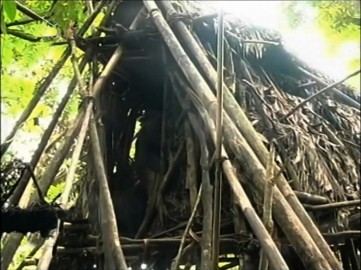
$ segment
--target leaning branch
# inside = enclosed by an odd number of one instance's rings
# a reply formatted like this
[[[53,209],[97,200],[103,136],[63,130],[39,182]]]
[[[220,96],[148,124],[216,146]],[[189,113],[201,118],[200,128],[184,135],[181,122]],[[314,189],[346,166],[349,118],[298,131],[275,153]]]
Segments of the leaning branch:
[[[15,1],[17,9],[24,14],[34,20],[40,20],[44,22],[50,26],[55,27],[57,26],[46,19],[46,18],[39,15],[27,7],[17,1]]]
[[[186,227],[182,237],[181,242],[179,247],[178,252],[174,261],[174,262],[171,267],[171,270],[177,270],[181,257],[181,256],[185,242],[186,242],[186,238],[193,223],[194,218],[197,211],[198,206],[200,201],[202,190],[202,184],[201,184],[199,189],[196,201]]]
[[[39,21],[39,19],[26,19],[22,20],[19,20],[11,22],[7,24],[6,23],[6,27],[17,26],[22,25],[29,24],[33,22]],[[43,17],[46,19],[47,19],[50,17],[48,16]]]
[[[306,99],[300,103],[293,109],[283,117],[280,119],[280,123],[281,122],[286,119],[300,108],[302,107],[308,102],[314,99],[327,91],[328,91],[339,85],[350,78],[357,75],[361,72],[361,70],[358,70],[349,75],[343,79],[328,86],[319,91]]]
[[[269,180],[265,181],[264,197],[263,202],[263,213],[262,220],[266,228],[270,235],[272,235],[273,231],[272,207],[273,195],[273,188],[275,183],[274,174],[274,162],[275,150],[274,145],[272,142],[266,170],[266,175]],[[259,270],[269,269],[269,262],[263,249],[261,249],[260,253]]]
[[[353,206],[358,205],[360,205],[361,201],[360,199],[356,199],[358,200],[354,200],[341,202],[332,203],[320,205],[305,206],[306,210],[313,211],[325,210],[334,209],[340,208]]]
[[[354,108],[360,110],[360,103],[353,99],[348,96],[337,89],[335,88],[332,90],[335,98],[337,98],[337,101]],[[328,84],[318,77],[310,72],[306,70],[301,67],[298,67],[299,72],[300,71],[314,80],[320,84],[326,87],[328,86]]]
[[[7,31],[6,33],[24,40],[31,42],[36,42],[45,41],[50,42],[48,41],[53,41],[58,37],[56,36],[40,36],[40,37],[29,34],[15,29],[7,29]]]

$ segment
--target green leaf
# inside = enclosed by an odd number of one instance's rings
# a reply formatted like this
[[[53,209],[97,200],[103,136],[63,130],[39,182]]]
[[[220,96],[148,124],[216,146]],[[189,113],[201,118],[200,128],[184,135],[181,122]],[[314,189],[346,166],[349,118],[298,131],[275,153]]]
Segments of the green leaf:
[[[16,4],[14,0],[8,0],[6,1],[2,1],[3,6],[3,10],[10,22],[15,20],[16,15],[16,10],[17,12]]]

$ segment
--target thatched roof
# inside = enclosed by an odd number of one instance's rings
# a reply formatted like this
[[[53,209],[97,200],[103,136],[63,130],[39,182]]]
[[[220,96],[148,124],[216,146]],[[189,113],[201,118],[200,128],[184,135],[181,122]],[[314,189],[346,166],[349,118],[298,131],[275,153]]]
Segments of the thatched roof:
[[[312,101],[303,109],[289,117],[287,122],[280,123],[278,120],[303,100],[299,97],[307,97],[320,90],[322,86],[312,84],[313,80],[298,69],[302,68],[319,77],[329,84],[334,82],[331,78],[327,78],[324,74],[308,66],[294,55],[286,51],[282,45],[282,39],[281,34],[243,24],[240,19],[228,24],[227,30],[239,38],[239,41],[232,35],[226,36],[231,48],[235,50],[234,61],[240,61],[244,69],[244,74],[250,73],[258,95],[246,94],[245,109],[249,117],[255,124],[256,129],[269,140],[273,138],[267,121],[272,120],[277,129],[277,140],[287,152],[287,156],[291,159],[299,178],[300,188],[310,193],[323,195],[327,194],[333,198],[357,192],[359,198],[360,164],[360,111],[341,104],[328,95]],[[360,103],[360,97],[355,90],[345,85],[341,85],[338,89]],[[242,43],[242,40],[255,40],[280,42],[280,45],[264,44]],[[325,129],[329,128],[339,139],[339,143],[335,142]],[[241,74],[239,83],[252,92],[250,88],[244,82]],[[263,102],[265,116],[256,108]],[[257,101],[257,95],[261,96],[263,101]],[[215,41],[216,37],[207,36]]]
[[[243,23],[241,18],[226,17],[226,64],[235,70],[226,70],[225,79],[228,86],[236,83],[235,95],[240,105],[254,125],[257,131],[269,141],[276,139],[279,146],[283,148],[284,154],[290,161],[298,177],[299,184],[296,188],[314,194],[324,195],[334,200],[344,200],[346,194],[355,197],[359,197],[360,161],[360,111],[344,104],[340,96],[330,92],[312,101],[280,123],[280,119],[305,98],[312,95],[324,87],[299,69],[305,70],[329,84],[335,81],[309,66],[296,56],[289,52],[283,47],[281,34],[274,31],[264,29]],[[198,37],[206,50],[212,64],[216,64],[216,31],[213,16],[202,22],[197,21],[198,17],[212,14],[212,10],[203,3],[196,1],[176,2],[176,6],[181,14],[183,19],[189,23],[190,28]],[[161,82],[163,78],[162,70],[168,69],[161,66],[159,50],[148,44],[140,49],[144,51],[144,56],[152,58],[146,66],[124,62],[121,72],[136,77],[140,80],[149,79]],[[351,105],[360,103],[360,97],[355,90],[344,84],[336,86],[338,90],[354,101]],[[159,38],[155,32],[154,26],[149,18],[144,20],[138,30],[145,30],[151,38],[155,40]],[[128,19],[124,14],[134,11],[134,7],[129,7],[124,3],[117,16],[123,15],[126,19],[113,19],[113,22],[127,27]],[[152,65],[158,65],[159,70],[152,70]],[[278,133],[274,135],[273,124]]]

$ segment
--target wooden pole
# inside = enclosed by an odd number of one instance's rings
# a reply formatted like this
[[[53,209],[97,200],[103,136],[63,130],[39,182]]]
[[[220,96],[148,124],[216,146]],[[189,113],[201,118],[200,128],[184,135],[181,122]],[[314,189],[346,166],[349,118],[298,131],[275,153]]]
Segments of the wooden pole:
[[[177,270],[179,265],[183,250],[186,240],[187,237],[193,223],[194,218],[196,214],[197,210],[201,197],[202,188],[202,184],[201,184],[199,189],[195,205],[194,206],[190,217],[188,221],[182,237],[181,242],[179,247],[178,252],[171,266],[171,270]]]
[[[93,118],[90,124],[90,136],[92,147],[95,169],[99,184],[101,215],[101,227],[105,260],[109,262],[114,262],[114,269],[127,270],[127,267],[123,252],[120,243],[114,208],[109,189],[107,178],[100,148],[99,139],[97,130],[96,125]]]
[[[210,166],[209,161],[209,151],[207,146],[207,142],[204,130],[200,130],[197,133],[200,149],[200,164],[202,172],[202,184],[203,188],[202,195],[203,215],[202,228],[201,253],[200,270],[208,270],[212,268],[212,248],[212,227],[213,213],[212,209],[213,201],[213,188],[210,182],[210,175],[209,171]],[[191,113],[187,113],[191,124],[194,130],[197,130],[193,122],[195,121],[195,116]]]
[[[323,237],[313,221],[307,213],[283,175],[280,175],[276,183],[277,186],[293,209],[297,216],[302,222],[308,233],[312,238],[322,253],[330,264],[332,269],[342,269],[341,265]],[[227,87],[224,85],[224,101],[225,108],[234,123],[265,168],[267,162],[268,152],[257,132]],[[181,36],[199,64],[211,85],[214,90],[216,89],[217,79],[216,72],[202,49],[183,22],[180,20],[176,20],[173,24],[175,28]],[[166,11],[169,17],[174,16],[177,14],[169,1],[160,1],[159,3]],[[276,170],[280,168],[275,167]],[[200,85],[196,87],[201,87]]]
[[[263,213],[262,220],[266,228],[270,235],[274,234],[273,233],[273,229],[272,208],[273,190],[274,182],[274,177],[278,177],[274,175],[274,164],[275,152],[274,145],[272,142],[271,146],[268,165],[266,169],[267,173],[267,179],[265,185],[263,204]],[[260,253],[259,270],[267,270],[269,266],[268,260],[263,249],[261,249]]]
[[[220,7],[218,18],[217,53],[217,102],[216,125],[216,154],[215,152],[216,163],[214,191],[213,221],[212,242],[212,254],[213,266],[212,264],[214,270],[218,269],[219,249],[219,241],[220,227],[221,217],[222,183],[222,169],[221,165],[222,161],[221,153],[222,151],[223,129],[223,87],[224,75],[223,71],[224,59],[224,22],[223,9]]]

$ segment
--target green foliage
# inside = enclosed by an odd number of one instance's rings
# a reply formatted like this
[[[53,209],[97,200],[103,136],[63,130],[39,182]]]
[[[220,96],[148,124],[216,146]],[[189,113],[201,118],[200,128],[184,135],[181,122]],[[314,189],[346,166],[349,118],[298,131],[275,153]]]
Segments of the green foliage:
[[[359,44],[360,40],[360,5],[358,1],[311,1],[312,5],[318,9],[319,14],[317,22],[320,28],[324,33],[325,36],[328,40],[328,54],[333,57],[337,51],[334,49],[346,43],[352,43]],[[354,58],[349,61],[348,65],[350,72],[360,69],[360,54],[354,56]],[[356,88],[360,89],[360,74],[348,80],[348,84]]]
[[[55,63],[58,61],[64,50],[65,46],[53,46],[48,42],[41,41],[33,43],[8,34],[4,35],[4,31],[2,31],[1,40],[1,58],[2,66],[1,70],[2,76],[1,84],[2,94],[2,102],[10,110],[6,110],[7,115],[17,116],[26,106],[36,90],[47,75]],[[71,0],[73,1],[58,1],[51,10],[52,14],[50,20],[65,29],[70,22],[76,22],[82,23],[86,17],[83,11],[84,4],[80,1]],[[29,24],[16,26],[10,28],[35,36],[57,36],[58,30],[44,22],[40,21]],[[54,109],[54,104],[59,102],[58,86],[53,87],[51,93],[46,95],[39,105],[41,107],[36,110],[39,114],[33,114],[33,117],[39,117]],[[53,2],[54,1],[39,1],[27,0],[22,3],[37,14],[41,16],[48,14]],[[5,18],[5,22],[16,19],[21,20],[28,18],[24,14],[19,13],[15,16],[13,9],[14,7],[16,12],[16,6],[14,0],[0,2],[5,3],[1,13]],[[66,81],[72,74],[72,66],[68,62],[65,67],[58,76],[54,83],[61,83],[61,78]],[[78,101],[77,99],[72,99],[68,112],[72,115],[76,114]],[[44,106],[48,106],[47,110]]]
[[[317,13],[317,22],[322,30],[326,31],[326,34],[338,35],[341,40],[348,37],[356,37],[357,32],[359,32],[360,22],[359,24],[360,12],[359,3],[356,1],[286,1],[282,7],[285,13],[291,28],[298,27],[305,20],[307,15],[304,11],[307,7],[312,7],[316,9]]]
[[[17,11],[15,2],[13,1],[15,0],[10,0],[8,1],[2,1],[0,2],[1,8],[1,32],[5,34],[6,34],[6,23],[14,20],[16,16],[16,11]]]
[[[14,20],[16,16],[17,8],[16,10],[16,5],[14,0],[6,0],[8,1],[3,1],[1,2],[3,11],[5,16],[5,21],[11,22],[14,21]]]
[[[61,182],[51,186],[50,187],[46,196],[46,198],[48,201],[52,201],[63,191],[65,184],[64,180],[63,182]]]
[[[341,1],[310,1],[310,4],[315,7],[319,10],[319,23],[325,27],[326,26],[338,33],[346,31],[356,31],[360,25],[359,23],[360,13],[360,6],[358,1]]]
[[[85,17],[84,8],[84,3],[81,1],[68,0],[64,0],[62,1],[57,1],[53,8],[53,13],[52,17],[54,21],[58,24],[63,31],[66,30],[70,23],[74,22],[81,23],[83,22],[86,16]]]
[[[327,42],[326,43],[325,53],[330,57],[341,57],[341,54],[345,54],[342,57],[352,58],[347,65],[350,73],[360,68],[360,53],[355,53],[352,55],[344,50],[341,53],[343,45],[350,44],[359,45],[360,39],[360,1],[340,1],[287,1],[282,5],[289,25],[286,29],[288,31],[292,31],[292,29],[301,26],[307,19],[307,14],[306,9],[312,9],[316,12],[315,25],[322,33]],[[347,81],[348,84],[359,89],[360,85],[360,76],[356,76]]]
[[[16,265],[17,267],[27,256],[31,251],[31,243],[30,245],[29,240],[27,237],[23,237],[23,238],[20,245],[18,250],[15,255],[13,259],[13,261],[10,265],[10,269],[16,269]]]
[[[65,32],[69,25],[75,21],[80,27],[86,18],[84,1],[78,0],[65,1],[59,0],[53,7],[53,0],[43,0],[39,1],[29,0],[18,0],[24,5],[38,15],[46,19],[49,23],[40,20],[23,25],[9,26],[10,22],[14,23],[30,18],[17,10],[14,0],[0,0],[1,6],[1,79],[1,111],[2,117],[10,116],[17,119],[29,102],[54,65],[60,58],[66,46],[52,46],[51,41],[65,41],[59,34]],[[67,62],[28,119],[22,126],[20,134],[41,134],[44,127],[39,127],[34,119],[50,119],[66,90],[71,78],[74,74],[72,64],[68,60]],[[71,99],[63,115],[60,125],[69,126],[67,119],[71,119],[78,111],[79,96],[75,94]],[[46,197],[46,201],[51,201],[62,192],[65,184],[63,175],[60,181],[51,186]],[[23,241],[14,259],[15,263],[9,267],[13,269],[25,258],[31,249]],[[15,30],[36,37],[54,37],[57,39],[43,39],[38,42],[32,42],[13,36],[9,30]],[[49,152],[41,159],[46,161],[39,164],[36,172],[39,176],[53,156],[54,151]],[[59,126],[54,132],[58,132]]]
[[[23,0],[23,4],[36,13],[40,15],[44,15],[49,13],[50,9],[52,6],[54,1],[52,0],[43,0],[39,1],[29,0]]]

